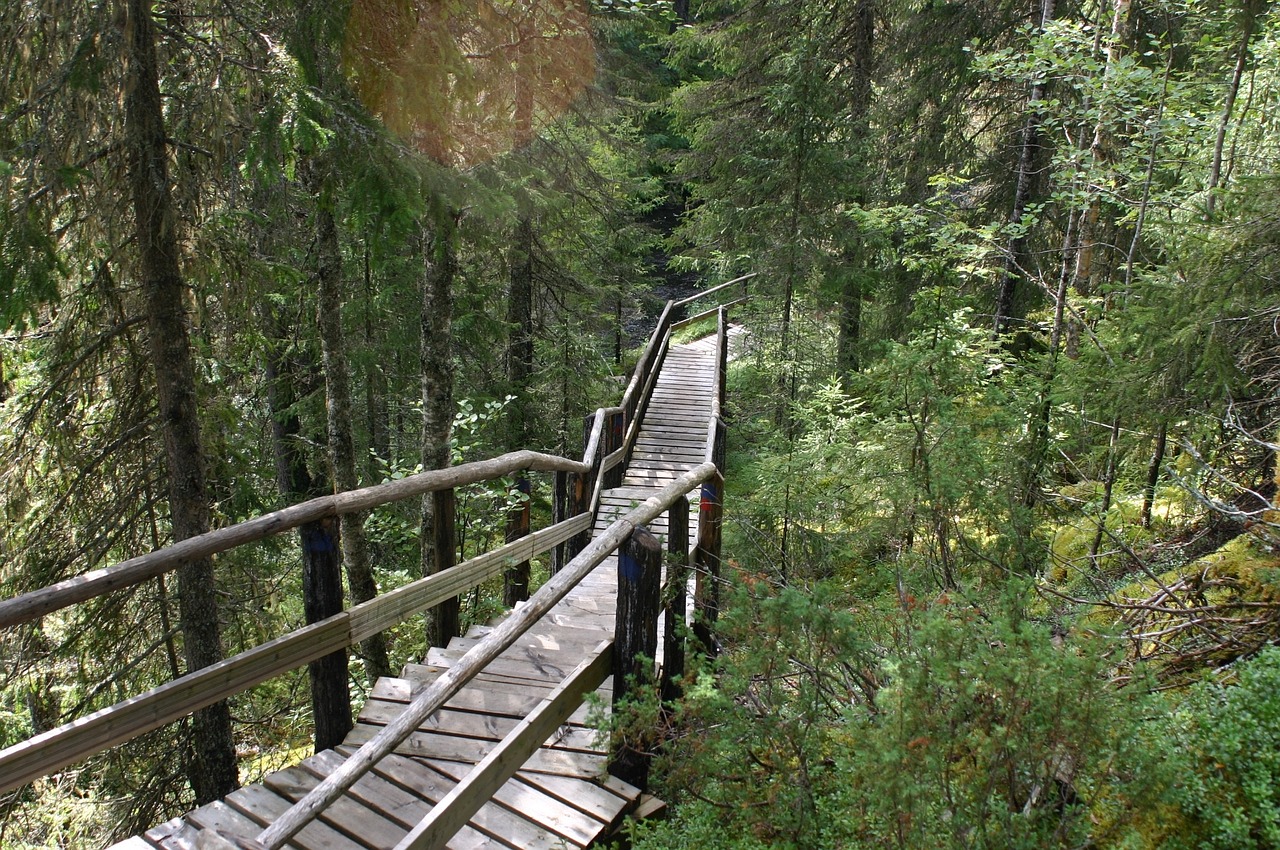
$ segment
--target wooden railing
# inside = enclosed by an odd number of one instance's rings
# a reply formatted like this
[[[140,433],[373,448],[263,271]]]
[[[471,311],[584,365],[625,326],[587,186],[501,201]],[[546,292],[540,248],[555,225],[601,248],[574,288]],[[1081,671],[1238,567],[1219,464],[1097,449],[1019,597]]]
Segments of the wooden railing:
[[[0,628],[25,623],[74,604],[148,580],[193,559],[219,553],[327,517],[366,511],[381,505],[526,471],[554,471],[553,524],[525,537],[136,696],[0,751],[0,793],[11,790],[338,650],[344,649],[460,594],[521,561],[552,552],[553,575],[539,591],[414,699],[405,712],[257,838],[261,846],[277,849],[538,620],[602,560],[664,511],[669,512],[670,588],[682,584],[691,553],[697,572],[695,631],[708,647],[717,606],[715,590],[719,572],[720,499],[723,493],[724,426],[720,413],[727,339],[724,306],[675,323],[673,314],[697,299],[750,279],[750,274],[679,302],[668,302],[617,408],[603,408],[587,419],[584,455],[580,461],[528,451],[418,474],[369,488],[315,499],[0,602]],[[705,462],[611,524],[599,537],[589,539],[603,489],[620,483],[621,467],[631,451],[674,328],[718,314],[717,383]],[[459,786],[403,844],[401,849],[440,846],[491,796],[490,785],[504,783],[548,736],[543,730],[557,725],[613,670],[631,669],[636,651],[653,658],[655,646],[628,647],[625,657],[603,644]],[[667,594],[665,694],[683,671],[683,648],[678,646],[686,612],[675,591]],[[701,486],[699,538],[689,547],[687,492]],[[649,569],[643,581],[656,582],[657,571]],[[618,633],[634,631],[631,624],[620,624]],[[656,606],[641,616],[657,618]]]

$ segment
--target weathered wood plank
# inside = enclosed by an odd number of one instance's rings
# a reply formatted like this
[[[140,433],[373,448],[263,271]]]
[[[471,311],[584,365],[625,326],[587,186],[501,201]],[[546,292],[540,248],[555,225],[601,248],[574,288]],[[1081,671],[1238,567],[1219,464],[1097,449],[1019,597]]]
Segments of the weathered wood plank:
[[[585,846],[591,843],[609,823],[608,819],[595,816],[563,801],[521,778],[524,774],[518,774],[505,783],[492,796],[493,801],[535,823],[552,833],[560,840],[579,846]],[[456,781],[461,781],[474,769],[474,765],[431,759],[426,759],[427,765]],[[592,780],[574,779],[585,788],[595,788]]]
[[[590,525],[590,515],[582,514],[433,576],[424,578],[339,614],[293,632],[147,692],[0,751],[0,792],[14,788],[178,719],[215,702],[371,636],[500,573],[510,563],[544,553]]]
[[[582,662],[532,713],[518,724],[431,812],[398,846],[395,850],[442,850],[449,838],[504,784],[536,754],[541,753],[540,745],[581,702],[584,695],[599,686],[613,663],[610,644],[603,644],[595,654]]]
[[[106,850],[156,850],[154,845],[137,836],[133,836],[112,845]]]
[[[259,828],[258,822],[220,801],[215,801],[187,814],[186,819],[196,831],[203,830],[211,830],[222,835],[251,840]],[[195,846],[199,847],[201,843],[197,836]]]
[[[262,785],[250,785],[237,790],[225,798],[225,803],[264,826],[278,820],[290,807],[290,802]],[[301,850],[373,850],[367,846],[352,840],[322,821],[317,820],[309,823],[293,837],[291,842]]]
[[[152,844],[165,850],[190,850],[195,847],[198,834],[197,828],[186,822],[184,818],[175,818],[144,833],[144,838]]]
[[[502,836],[520,836],[521,846],[536,850],[555,850],[559,844],[559,837],[541,829],[520,815],[494,803],[486,804],[472,819],[471,823],[456,834],[448,845],[456,850],[490,850],[514,846],[502,840]],[[412,811],[418,815],[406,824],[406,831],[418,823],[439,800],[443,799],[456,784],[454,780],[430,767],[422,761],[392,753],[387,756],[375,766],[370,776],[387,783],[420,802]],[[338,753],[349,755],[357,751],[340,746]],[[410,815],[411,811],[407,806],[403,814]]]
[[[492,747],[492,741],[428,732],[413,732],[394,750],[398,754],[417,758],[430,757],[475,764],[481,762]],[[585,777],[595,777],[605,768],[606,757],[600,753],[543,748],[534,753],[522,767],[526,771]],[[384,727],[359,723],[348,736],[345,745],[362,745],[372,740]]]
[[[480,682],[473,682],[473,686],[468,687],[446,703],[446,709],[504,716],[513,719],[522,718],[537,705],[542,697],[518,686],[511,686],[509,691],[502,691]],[[375,685],[370,694],[370,699],[388,703],[406,704],[411,700],[414,685],[406,679],[381,678]],[[584,708],[570,717],[567,723],[578,726],[588,726],[588,710]]]
[[[419,730],[476,739],[489,742],[501,740],[517,726],[522,718],[476,712],[464,712],[442,708],[425,720]],[[549,748],[588,752],[599,752],[594,745],[595,731],[571,726],[567,723],[543,743]],[[359,715],[360,722],[375,726],[385,725],[396,717],[404,709],[404,704],[370,699],[366,702]]]
[[[587,779],[546,774],[534,774],[521,771],[516,778],[542,793],[597,820],[612,826],[639,795],[638,789],[632,789],[632,796],[620,792],[622,783],[609,775]]]
[[[0,751],[0,792],[7,791],[180,718],[193,711],[351,644],[345,613],[298,630],[228,659]]]
[[[406,829],[348,793],[333,801],[322,814],[320,819],[361,846],[376,848],[392,847],[408,833]],[[279,796],[294,803],[319,784],[321,779],[311,772],[298,768],[287,768],[268,775],[264,780],[264,785]]]

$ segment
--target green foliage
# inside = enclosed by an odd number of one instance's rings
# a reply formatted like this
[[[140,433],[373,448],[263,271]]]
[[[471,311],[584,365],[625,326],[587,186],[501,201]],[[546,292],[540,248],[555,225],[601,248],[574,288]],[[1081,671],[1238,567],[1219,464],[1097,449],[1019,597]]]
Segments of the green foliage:
[[[1166,825],[1160,845],[1175,850],[1198,848],[1205,850],[1259,850],[1280,845],[1280,649],[1269,647],[1255,658],[1239,665],[1235,683],[1226,685],[1208,683],[1193,688],[1185,700],[1162,725],[1168,737],[1163,743],[1180,772],[1180,779],[1170,789],[1171,802],[1179,814]]]
[[[730,653],[718,662],[714,688],[705,672],[688,691],[675,717],[680,734],[669,747],[663,792],[682,800],[673,822],[637,828],[636,847],[699,846],[711,848],[788,847],[947,847],[1032,848],[1076,846],[1090,834],[1094,807],[1105,805],[1119,786],[1136,795],[1146,794],[1124,777],[1137,774],[1161,788],[1155,762],[1133,745],[1143,704],[1139,691],[1116,691],[1105,678],[1111,659],[1101,642],[1054,639],[1049,629],[1026,618],[1021,585],[981,608],[956,595],[898,613],[843,607],[829,591],[763,593],[765,584],[747,580],[756,595],[737,594],[722,627]],[[1117,834],[1130,832],[1128,823],[1112,825]]]

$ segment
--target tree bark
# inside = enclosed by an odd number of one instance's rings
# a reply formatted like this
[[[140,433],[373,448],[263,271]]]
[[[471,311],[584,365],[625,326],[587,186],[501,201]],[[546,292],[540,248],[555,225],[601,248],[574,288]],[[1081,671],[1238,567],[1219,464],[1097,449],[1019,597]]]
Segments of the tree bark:
[[[342,322],[343,286],[340,249],[336,224],[328,195],[331,190],[326,174],[328,164],[312,162],[309,182],[318,202],[316,212],[316,275],[319,295],[317,314],[326,386],[326,410],[329,459],[335,492],[347,492],[359,488],[352,429],[354,418],[344,331]],[[341,550],[353,602],[360,603],[377,597],[377,588],[370,562],[363,514],[347,514],[340,519]],[[360,643],[360,656],[370,682],[391,673],[384,635],[377,634]]]
[[[1168,419],[1162,416],[1155,439],[1151,458],[1148,467],[1144,488],[1141,512],[1141,524],[1143,528],[1150,528],[1152,521],[1153,505],[1167,447],[1168,425]]]
[[[267,317],[268,346],[264,360],[267,402],[272,415],[272,441],[276,465],[277,486],[285,502],[292,503],[324,494],[324,484],[313,480],[302,449],[301,422],[294,409],[296,380],[295,371],[281,355],[278,329],[273,318]],[[337,523],[332,517],[303,524],[298,530],[303,562],[303,595],[305,620],[310,624],[341,612],[343,605]],[[308,665],[314,725],[314,745],[317,752],[339,745],[353,726],[346,650],[338,650]]]
[[[1076,253],[1075,288],[1080,295],[1087,295],[1094,291],[1095,265],[1095,255],[1099,241],[1099,231],[1104,229],[1100,223],[1101,216],[1100,187],[1096,186],[1097,174],[1094,175],[1095,184],[1090,193],[1090,202],[1079,222],[1079,245]],[[1108,88],[1116,65],[1122,56],[1123,46],[1130,35],[1130,12],[1132,0],[1114,0],[1110,42],[1108,42],[1103,87]],[[1111,160],[1111,132],[1107,122],[1107,115],[1102,115],[1096,124],[1090,148],[1091,158],[1095,172]]]
[[[1206,216],[1212,216],[1215,208],[1216,191],[1220,184],[1225,140],[1234,111],[1234,107],[1248,61],[1250,43],[1253,36],[1260,4],[1246,2],[1242,12],[1243,18],[1241,36],[1237,49],[1236,61],[1217,129],[1210,172],[1206,187]]]
[[[849,122],[852,127],[856,156],[865,157],[866,142],[869,136],[868,119],[873,97],[872,75],[874,58],[876,9],[874,0],[860,0],[854,10],[853,38],[850,47],[852,66],[849,107]],[[837,348],[837,369],[847,389],[850,376],[860,368],[857,350],[861,335],[862,305],[864,294],[863,280],[867,261],[864,241],[856,233],[857,250],[846,252],[844,275],[841,288]],[[859,189],[855,200],[861,207],[865,202],[865,192]]]
[[[509,392],[515,397],[509,408],[508,449],[513,451],[526,448],[532,434],[531,378],[533,373],[533,227],[531,218],[526,212],[520,219],[515,230],[510,261],[510,280],[507,317],[509,337],[505,360]],[[529,597],[530,567],[528,560],[512,565],[504,574],[503,591],[504,604],[510,607]],[[512,509],[507,520],[506,538],[508,542],[527,532],[527,506],[523,503]],[[518,492],[528,494],[529,482],[523,475],[516,482]]]
[[[454,249],[456,218],[452,212],[445,212],[434,222],[435,232],[424,236],[424,273],[422,279],[422,300],[420,358],[423,419],[422,426],[421,459],[424,470],[441,469],[450,465],[450,434],[454,411],[451,319],[453,298],[452,290],[456,269]],[[436,500],[428,493],[423,499],[420,538],[423,576],[430,576],[451,565],[452,557],[438,558],[434,541],[452,539],[439,533],[437,521],[449,521],[450,517],[437,517]],[[426,623],[427,639],[432,646],[445,646],[456,630],[457,598],[427,611]]]
[[[997,338],[1010,334],[1012,324],[1016,319],[1018,288],[1025,262],[1027,243],[1027,235],[1020,227],[1031,199],[1040,145],[1041,104],[1047,89],[1045,80],[1039,78],[1032,84],[1028,100],[1028,115],[1021,134],[1014,198],[1009,223],[1013,230],[1007,247],[995,311],[994,332]],[[1044,29],[1055,16],[1055,0],[1042,0],[1040,30]]]
[[[210,530],[210,509],[199,420],[194,358],[189,339],[175,215],[172,204],[167,164],[167,141],[159,83],[155,29],[149,5],[141,0],[128,0],[126,26],[127,72],[124,100],[126,139],[139,260],[138,273],[146,303],[148,332],[167,467],[170,514],[174,540],[184,540]],[[192,750],[188,755],[187,774],[200,804],[219,798],[239,786],[229,707],[222,702],[196,712],[192,719]],[[178,595],[187,667],[193,671],[223,659],[212,559],[204,558],[186,563],[178,569]]]

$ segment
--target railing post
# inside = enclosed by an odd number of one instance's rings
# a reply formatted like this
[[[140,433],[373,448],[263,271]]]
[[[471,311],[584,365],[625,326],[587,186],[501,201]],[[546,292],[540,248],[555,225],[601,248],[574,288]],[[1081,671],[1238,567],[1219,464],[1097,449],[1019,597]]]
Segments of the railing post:
[[[593,491],[599,472],[602,445],[597,447],[596,453],[591,457],[585,457],[585,450],[590,447],[591,435],[598,414],[591,414],[584,417],[584,461],[592,465],[586,473],[572,473],[569,482],[569,492],[568,496],[570,516],[575,516],[589,509]],[[578,555],[590,541],[592,530],[586,529],[571,539],[566,545],[566,563]]]
[[[606,431],[608,438],[604,455],[609,455],[621,448],[624,442],[626,422],[626,410],[621,410],[609,415]],[[605,474],[604,483],[604,488],[612,488],[621,486],[623,475],[623,463],[615,466]]]
[[[552,498],[552,524],[556,525],[574,515],[569,513],[569,474],[563,471],[557,471],[554,475]],[[567,552],[568,543],[564,542],[556,545],[551,552],[550,574],[555,575],[569,559]]]
[[[455,533],[456,511],[455,491],[451,488],[432,492],[433,516],[433,537],[431,541],[424,541],[424,545],[432,545],[435,571],[437,573],[454,566],[456,562],[456,540]],[[428,613],[427,633],[428,643],[433,646],[446,646],[451,638],[460,633],[459,598],[455,596],[430,609]]]
[[[316,623],[343,611],[343,596],[339,539],[339,524],[336,518],[330,517],[302,525],[299,530],[304,551],[303,568],[304,615],[308,624]],[[338,650],[307,664],[308,668],[313,714],[315,748],[317,752],[340,745],[352,727],[347,651]]]
[[[681,682],[685,672],[685,656],[684,635],[687,606],[687,589],[689,554],[689,501],[681,496],[668,511],[667,579],[663,605],[665,627],[663,635],[663,658],[660,683],[660,695],[663,703],[671,703],[679,699],[682,694]]]
[[[515,491],[520,494],[521,503],[510,510],[508,514],[505,535],[505,542],[509,543],[528,535],[530,531],[530,506],[531,484],[527,475],[523,474],[515,480]],[[508,608],[514,607],[516,603],[527,600],[529,595],[530,565],[527,560],[513,565],[505,571],[503,585],[503,595],[504,605]]]
[[[718,617],[721,557],[721,531],[724,483],[723,471],[725,450],[723,421],[716,419],[712,457],[719,471],[702,485],[699,524],[698,545],[695,551],[695,611],[694,632],[708,655],[713,656],[717,653],[717,644],[714,635],[714,626]]]
[[[645,529],[638,527],[618,549],[618,591],[613,669],[613,704],[616,716],[620,705],[634,688],[652,679],[654,658],[657,650],[657,620],[660,602],[662,547],[656,537]],[[643,730],[631,730],[615,745],[609,768],[610,774],[643,790],[647,784],[650,745]]]

